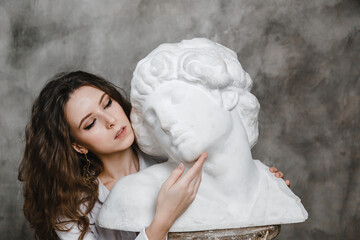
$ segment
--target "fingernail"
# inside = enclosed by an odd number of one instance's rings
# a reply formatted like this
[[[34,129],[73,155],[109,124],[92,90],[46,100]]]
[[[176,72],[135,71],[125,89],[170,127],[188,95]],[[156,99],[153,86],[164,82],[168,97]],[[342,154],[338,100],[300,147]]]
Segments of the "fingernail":
[[[178,166],[179,169],[183,169],[184,165],[183,163],[180,163]]]

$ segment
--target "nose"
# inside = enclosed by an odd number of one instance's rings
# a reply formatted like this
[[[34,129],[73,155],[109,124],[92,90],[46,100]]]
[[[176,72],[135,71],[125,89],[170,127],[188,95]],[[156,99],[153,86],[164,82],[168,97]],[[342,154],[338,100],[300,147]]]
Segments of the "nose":
[[[113,128],[115,126],[116,122],[116,118],[110,114],[106,113],[104,113],[104,116],[107,129],[108,128]]]
[[[170,108],[165,106],[162,106],[162,104],[159,104],[158,107],[155,108],[156,115],[157,115],[160,126],[163,131],[168,134],[170,132],[171,128],[174,123],[174,117],[170,110]]]

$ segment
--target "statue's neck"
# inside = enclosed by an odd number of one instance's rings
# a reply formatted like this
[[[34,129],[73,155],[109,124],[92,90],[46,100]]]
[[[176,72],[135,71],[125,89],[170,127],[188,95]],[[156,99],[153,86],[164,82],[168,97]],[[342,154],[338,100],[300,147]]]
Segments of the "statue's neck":
[[[257,187],[259,179],[259,173],[251,154],[251,149],[243,126],[239,123],[234,125],[230,134],[226,141],[222,142],[208,150],[208,156],[206,163],[203,167],[203,171],[204,181],[212,181],[221,188],[221,191],[225,194],[234,194],[234,186],[236,189],[236,193],[246,196],[247,200],[251,199],[255,189]]]

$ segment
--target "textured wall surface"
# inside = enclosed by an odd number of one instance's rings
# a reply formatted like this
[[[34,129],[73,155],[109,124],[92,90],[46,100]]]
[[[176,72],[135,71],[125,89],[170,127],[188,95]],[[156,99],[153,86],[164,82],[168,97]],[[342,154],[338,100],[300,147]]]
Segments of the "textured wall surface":
[[[358,226],[360,219],[360,171],[359,134],[360,56],[360,2],[356,0],[302,0],[270,0],[264,1],[242,0],[197,0],[160,1],[128,0],[63,0],[59,1],[43,0],[0,0],[0,152],[0,203],[0,239],[34,239],[33,234],[23,216],[21,186],[17,179],[17,168],[21,158],[24,145],[24,128],[28,118],[32,102],[47,79],[58,71],[81,69],[102,75],[128,91],[133,71],[137,62],[160,43],[173,42],[195,37],[207,37],[236,51],[245,70],[249,72],[254,81],[253,93],[257,96],[261,105],[260,121],[260,140],[253,150],[254,157],[281,169],[292,182],[292,189],[302,200],[309,213],[309,219],[304,223],[283,226],[278,239],[358,239],[360,234]]]

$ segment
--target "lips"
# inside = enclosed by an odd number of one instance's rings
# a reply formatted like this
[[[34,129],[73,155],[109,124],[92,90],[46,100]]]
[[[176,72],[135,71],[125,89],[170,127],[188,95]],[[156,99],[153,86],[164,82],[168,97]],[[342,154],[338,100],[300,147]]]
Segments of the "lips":
[[[126,130],[126,126],[122,127],[119,131],[118,130],[114,138],[115,139],[116,139],[120,138],[125,135],[127,131]]]
[[[172,141],[173,145],[177,146],[186,139],[188,134],[184,133],[180,133],[182,134],[179,134],[175,136],[172,137],[173,140]]]

